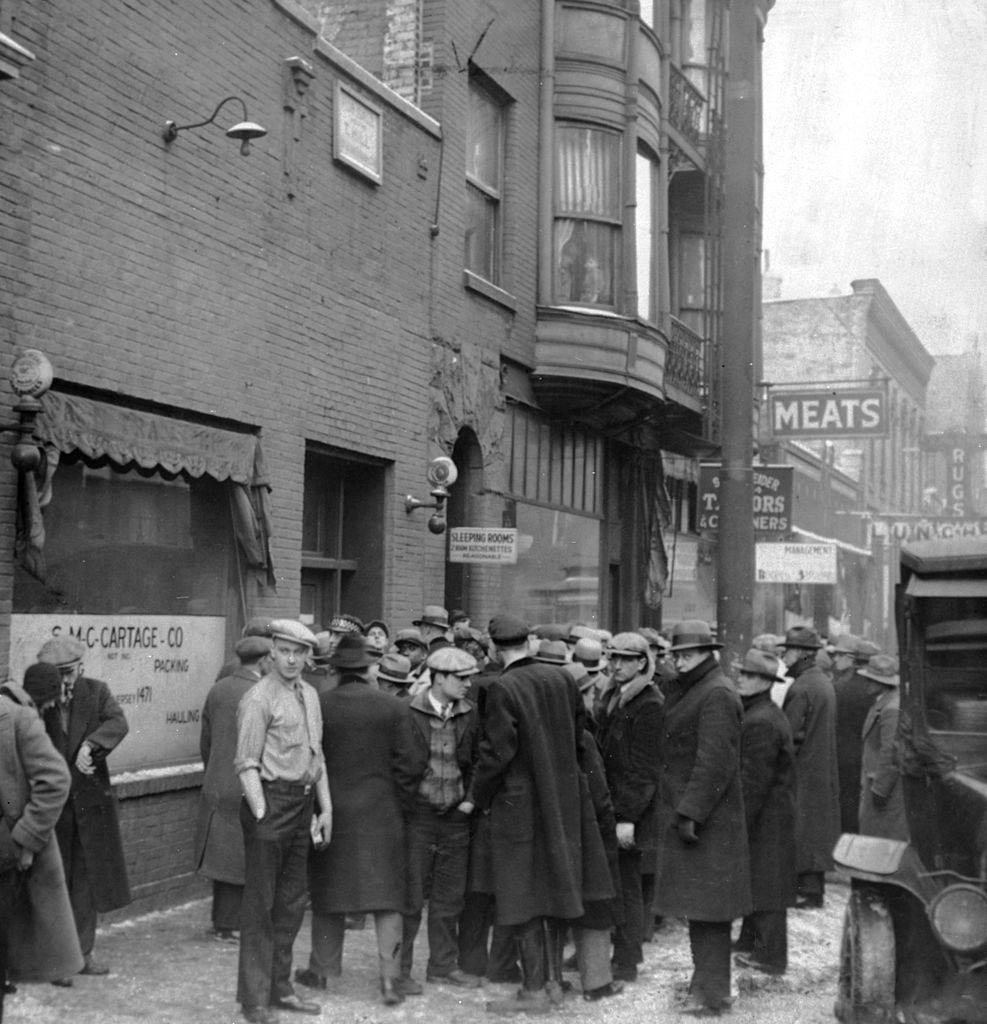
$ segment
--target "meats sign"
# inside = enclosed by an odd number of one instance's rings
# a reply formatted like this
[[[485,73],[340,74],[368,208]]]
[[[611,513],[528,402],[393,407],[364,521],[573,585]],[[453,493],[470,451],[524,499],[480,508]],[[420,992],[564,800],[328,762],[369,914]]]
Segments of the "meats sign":
[[[873,437],[888,436],[888,425],[886,391],[882,388],[862,389],[858,388],[839,392],[828,390],[772,390],[769,395],[769,411],[772,433],[777,438]]]

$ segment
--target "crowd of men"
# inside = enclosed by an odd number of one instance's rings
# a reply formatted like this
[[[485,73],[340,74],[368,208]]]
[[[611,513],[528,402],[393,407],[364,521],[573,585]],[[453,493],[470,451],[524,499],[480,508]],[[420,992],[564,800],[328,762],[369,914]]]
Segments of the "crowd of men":
[[[516,996],[486,1003],[494,1014],[544,1014],[561,1005],[576,971],[583,1000],[609,999],[637,980],[645,943],[665,918],[686,920],[693,966],[682,1014],[717,1017],[732,1005],[731,968],[781,974],[788,968],[787,912],[822,907],[834,843],[842,830],[907,839],[893,740],[898,716],[896,660],[857,636],[839,636],[826,645],[808,625],[757,638],[745,656],[727,667],[710,626],[700,620],[613,634],[582,624],[532,626],[511,614],[496,615],[482,633],[463,615],[430,605],[408,629],[339,614],[318,634],[294,619],[252,619],[208,694],[201,718],[202,786],[195,867],[213,882],[212,932],[219,941],[239,943],[237,998],[247,1022],[273,1022],[279,1010],[319,1014],[319,993],[342,973],[345,932],[372,919],[377,941],[380,999],[395,1006],[432,984],[473,990],[488,981],[518,983]],[[130,900],[106,759],[128,728],[106,685],[82,675],[83,647],[69,637],[48,640],[20,686],[6,685],[0,698],[0,921],[27,905],[30,922],[0,928],[0,977],[70,984],[73,972],[106,973],[93,954],[97,915]],[[292,973],[293,946],[308,908],[311,912],[311,957]]]

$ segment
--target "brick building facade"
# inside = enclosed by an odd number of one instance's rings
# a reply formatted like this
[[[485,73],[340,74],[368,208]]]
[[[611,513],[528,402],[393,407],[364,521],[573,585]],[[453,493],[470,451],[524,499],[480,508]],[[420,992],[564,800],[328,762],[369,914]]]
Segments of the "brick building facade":
[[[255,615],[300,615],[318,629],[337,610],[405,626],[427,602],[465,607],[479,625],[505,606],[539,621],[579,619],[615,630],[661,620],[662,527],[674,526],[664,495],[661,451],[693,460],[699,439],[713,431],[707,400],[718,327],[717,176],[724,63],[721,4],[493,0],[481,7],[434,0],[394,0],[356,5],[292,0],[190,0],[106,7],[0,1],[0,32],[30,53],[0,87],[0,338],[4,376],[27,350],[41,350],[55,370],[32,427],[46,457],[36,471],[11,467],[9,430],[0,473],[0,657],[16,678],[51,630],[72,630],[88,643],[87,671],[108,680],[127,712],[132,733],[113,757],[132,886],[141,906],[188,893],[197,784],[198,708],[244,621]],[[446,537],[427,530],[428,511],[408,511],[406,497],[428,498],[427,463],[451,455],[460,474],[447,506],[448,525],[516,530],[516,563],[450,562]],[[240,120],[266,128],[244,159],[224,131]],[[25,404],[3,392],[4,423],[15,424]]]

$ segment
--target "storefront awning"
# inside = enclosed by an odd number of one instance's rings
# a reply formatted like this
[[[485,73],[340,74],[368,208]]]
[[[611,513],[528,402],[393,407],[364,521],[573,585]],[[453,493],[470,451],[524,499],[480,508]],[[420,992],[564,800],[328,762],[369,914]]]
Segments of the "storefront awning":
[[[230,481],[247,486],[263,485],[258,438],[254,435],[208,426],[56,392],[49,392],[41,398],[43,410],[37,421],[36,434],[40,440],[64,453],[79,451],[91,458],[107,458],[121,466],[135,464],[145,469],[161,469],[170,473],[185,472],[195,478],[207,475],[219,481]]]
[[[812,542],[819,543],[835,544],[837,548],[862,558],[872,558],[872,552],[868,549],[854,545],[840,539],[822,536],[794,525],[793,532],[806,539]]]

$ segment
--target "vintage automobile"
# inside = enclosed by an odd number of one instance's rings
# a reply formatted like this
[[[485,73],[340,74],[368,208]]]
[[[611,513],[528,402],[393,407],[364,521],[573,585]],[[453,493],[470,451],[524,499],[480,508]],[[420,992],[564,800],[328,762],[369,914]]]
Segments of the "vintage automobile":
[[[916,543],[901,551],[901,582],[896,589],[896,620],[901,666],[901,709],[897,745],[910,837],[909,843],[848,833],[841,836],[833,853],[838,868],[852,880],[842,936],[836,1015],[845,1024],[897,1021],[915,1024],[987,1022],[987,537]]]

